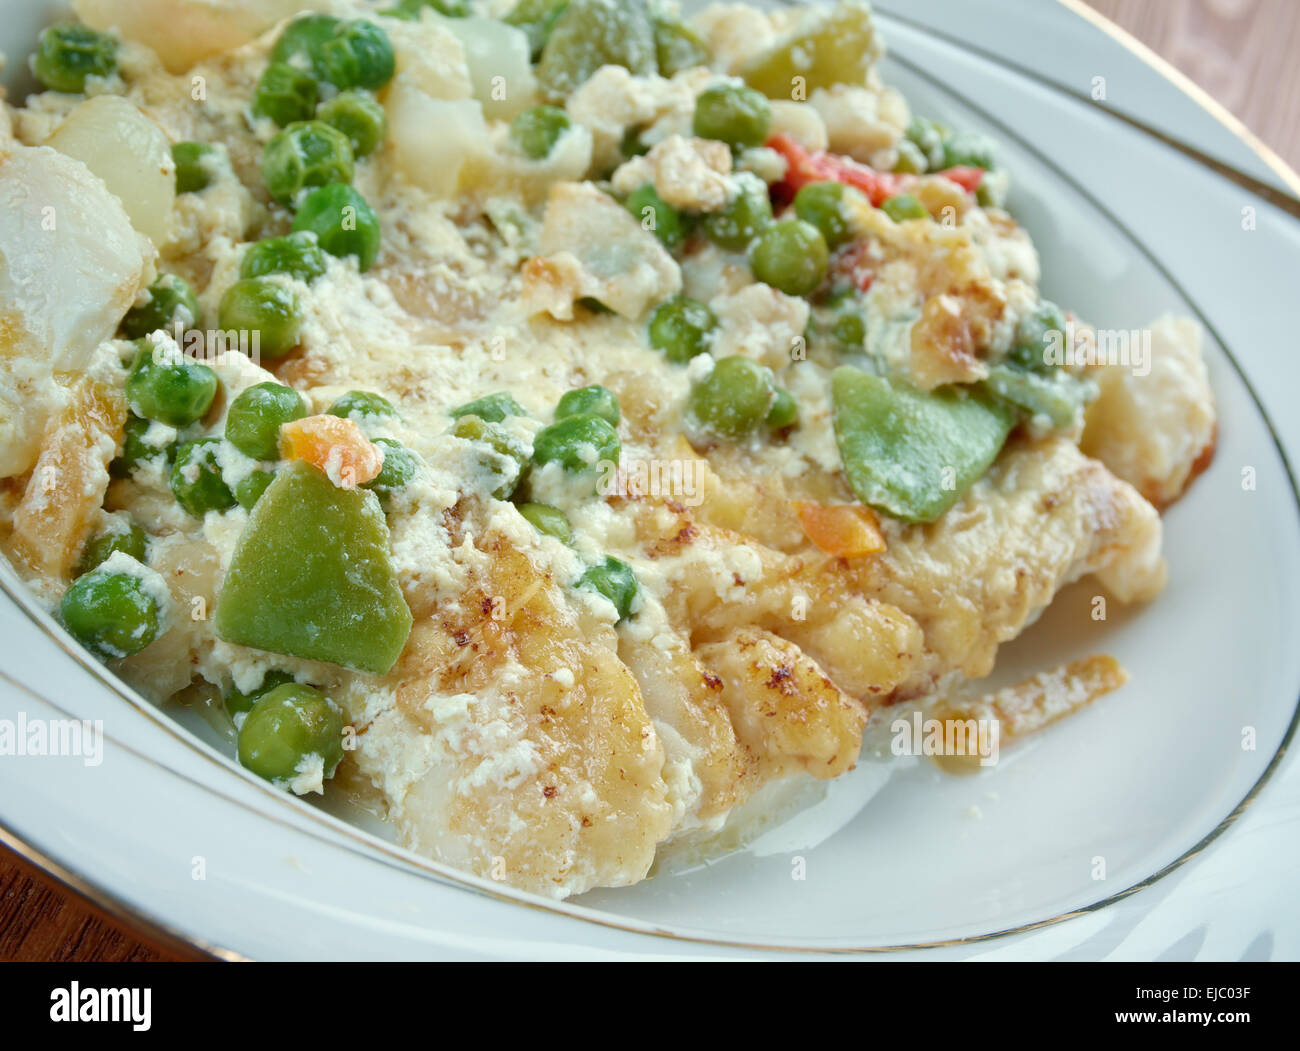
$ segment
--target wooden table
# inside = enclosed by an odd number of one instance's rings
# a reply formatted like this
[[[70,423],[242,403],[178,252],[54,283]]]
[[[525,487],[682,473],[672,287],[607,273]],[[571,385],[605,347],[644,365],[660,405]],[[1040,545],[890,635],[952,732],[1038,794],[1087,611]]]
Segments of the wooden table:
[[[1300,0],[1089,0],[1096,9],[1130,31],[1213,94],[1294,167],[1300,170],[1300,66],[1293,58],[1300,50]],[[187,958],[143,933],[130,929],[0,846],[0,960],[131,961]]]

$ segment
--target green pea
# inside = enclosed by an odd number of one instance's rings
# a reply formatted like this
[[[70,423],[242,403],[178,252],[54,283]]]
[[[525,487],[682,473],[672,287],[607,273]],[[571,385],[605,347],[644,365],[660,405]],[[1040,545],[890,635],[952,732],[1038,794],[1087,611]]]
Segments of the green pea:
[[[340,89],[359,88],[376,90],[387,84],[395,72],[395,53],[387,34],[375,24],[362,18],[340,23],[329,38],[319,44],[314,56],[316,68],[322,77]]]
[[[107,78],[115,72],[118,43],[112,37],[98,32],[85,25],[73,23],[58,23],[47,28],[39,35],[37,49],[32,60],[32,67],[35,77],[44,88],[65,93],[80,93],[84,91],[86,79],[92,76]]]
[[[846,196],[858,192],[836,181],[825,181],[807,184],[798,191],[793,202],[797,217],[814,226],[820,231],[828,248],[833,249],[852,238],[852,232],[845,206]]]
[[[338,18],[323,14],[310,14],[297,17],[282,31],[269,56],[272,63],[285,63],[301,70],[308,71],[321,75],[317,65],[317,56],[322,45],[332,37],[340,23]]]
[[[288,205],[307,188],[350,183],[354,173],[354,161],[351,146],[346,135],[322,121],[309,120],[291,123],[272,138],[265,148],[262,167],[264,180],[271,195],[279,203]]]
[[[312,233],[300,232],[283,236],[267,238],[255,243],[248,248],[241,262],[240,277],[245,279],[265,276],[278,273],[285,273],[308,284],[327,271],[327,263],[325,255]]]
[[[209,511],[224,511],[236,505],[236,499],[224,481],[215,457],[220,444],[220,438],[204,438],[179,445],[170,473],[170,487],[178,503],[190,515],[201,518]]]
[[[555,411],[555,419],[559,420],[567,417],[587,414],[599,416],[615,428],[620,420],[620,407],[616,396],[605,387],[598,385],[592,385],[568,391],[560,398]]]
[[[515,117],[511,124],[509,132],[510,139],[528,157],[535,160],[545,159],[551,152],[561,136],[572,127],[571,120],[563,109],[547,105],[540,105],[525,110]]]
[[[720,247],[730,251],[743,251],[772,221],[772,209],[766,186],[757,178],[743,179],[740,191],[722,210],[707,215],[703,222],[703,229],[706,236]]]
[[[1040,371],[1046,371],[1063,363],[1067,328],[1067,320],[1062,310],[1055,303],[1043,300],[1033,312],[1021,318],[1015,334],[1015,345],[1009,356],[1012,361],[1020,366]],[[1049,350],[1059,353],[1061,358],[1049,364],[1048,359]]]
[[[620,142],[620,154],[625,158],[629,159],[636,156],[642,156],[649,152],[650,145],[645,142],[642,135],[644,129],[632,125],[626,129]]]
[[[251,511],[262,495],[274,480],[275,471],[258,469],[249,473],[234,486],[233,492],[237,502],[243,509]]]
[[[908,139],[902,139],[896,145],[897,158],[892,170],[896,173],[911,174],[921,174],[926,172],[928,168],[928,163],[926,155],[920,147]]]
[[[365,487],[376,491],[383,495],[398,491],[408,485],[415,476],[417,469],[417,463],[413,454],[398,442],[381,437],[374,439],[374,444],[382,448],[384,453],[384,460],[379,474],[369,482],[365,483]]]
[[[756,279],[790,295],[801,296],[809,294],[820,285],[827,271],[829,257],[826,242],[816,227],[800,219],[775,222],[761,234],[750,250],[750,263]]]
[[[641,224],[643,228],[652,231],[667,248],[674,248],[684,240],[688,232],[687,222],[678,210],[661,199],[653,184],[645,183],[626,198],[625,207]]]
[[[681,71],[709,64],[711,57],[707,44],[692,30],[676,19],[656,16],[652,20],[657,62],[661,77],[671,77]]]
[[[952,135],[944,140],[942,167],[968,166],[991,170],[995,167],[994,149],[993,144],[987,137],[974,133],[965,132]]]
[[[285,62],[272,62],[261,75],[253,93],[250,108],[255,117],[271,119],[277,126],[283,128],[291,124],[311,120],[316,108],[319,94],[318,83],[310,73]]]
[[[550,505],[538,503],[521,503],[515,506],[519,513],[540,533],[556,538],[566,545],[572,543],[573,537],[572,528],[566,515],[560,510]]]
[[[227,289],[219,303],[219,325],[223,332],[249,333],[253,337],[257,351],[269,358],[277,358],[287,353],[297,345],[302,323],[301,309],[297,295],[290,289],[268,277],[240,278]]]
[[[767,139],[771,124],[771,109],[767,99],[758,91],[740,84],[717,84],[706,89],[697,98],[693,121],[693,133],[698,137],[723,141],[734,149],[762,145]]]
[[[602,563],[589,567],[576,582],[576,588],[594,591],[610,601],[616,609],[620,623],[632,616],[632,607],[640,592],[639,584],[630,566],[616,558],[609,556]]]
[[[151,421],[132,414],[125,423],[122,453],[111,462],[109,470],[112,478],[127,478],[142,461],[163,455],[169,466],[173,459],[175,451],[175,442],[163,449],[146,443],[144,436],[151,426]]]
[[[176,274],[161,274],[148,288],[149,299],[145,304],[132,307],[124,317],[121,326],[123,334],[129,339],[139,339],[161,329],[170,332],[178,321],[184,331],[198,324],[200,313],[197,298],[188,283]]]
[[[775,396],[775,384],[771,370],[746,357],[735,355],[720,359],[710,374],[693,385],[688,396],[688,421],[694,428],[723,439],[737,439],[745,436],[764,421],[771,409]]]
[[[317,118],[335,128],[348,137],[355,158],[359,159],[372,153],[384,139],[386,128],[386,117],[384,109],[372,95],[365,91],[350,90],[343,92],[320,107],[316,114]]]
[[[913,117],[906,131],[906,141],[912,144],[922,156],[924,161],[921,171],[944,167],[944,136],[943,129],[933,121],[922,117]]]
[[[211,405],[219,386],[219,379],[212,369],[186,356],[175,348],[140,341],[136,356],[126,380],[125,391],[130,408],[137,416],[179,427],[193,423],[205,415]]]
[[[362,423],[370,420],[399,419],[398,412],[391,402],[377,393],[353,390],[346,393],[334,401],[326,411],[328,414]]]
[[[930,215],[924,205],[915,197],[908,193],[900,193],[885,200],[880,207],[893,221],[900,223],[911,220],[924,219],[929,219]]]
[[[500,482],[491,493],[497,499],[508,500],[514,493],[522,480],[527,467],[527,451],[517,439],[497,423],[489,422],[475,415],[464,415],[458,418],[452,432],[455,437],[486,445],[491,452],[489,456],[480,461]]]
[[[664,352],[670,362],[681,364],[710,348],[713,335],[718,326],[717,318],[705,304],[683,295],[676,295],[657,306],[649,323],[648,338],[651,346]]]
[[[864,346],[866,337],[866,326],[864,318],[856,309],[845,311],[836,316],[831,326],[831,335],[842,348],[852,350],[860,349]]]
[[[240,728],[238,738],[238,759],[245,768],[270,782],[290,782],[301,772],[300,768],[311,756],[319,756],[323,763],[323,777],[332,777],[343,757],[343,719],[339,708],[319,690],[296,683],[286,683],[274,687],[256,700]]]
[[[108,527],[97,532],[86,541],[75,573],[79,576],[95,569],[115,552],[121,551],[142,564],[146,561],[147,537],[142,528],[132,520],[123,521],[115,516]]]
[[[160,633],[162,612],[158,602],[141,579],[133,573],[113,571],[102,566],[79,577],[65,592],[60,603],[60,618],[67,629],[81,644],[102,658],[123,658],[139,652],[155,640]]]
[[[176,167],[175,182],[175,192],[179,194],[200,192],[210,185],[214,176],[214,169],[219,157],[218,151],[210,144],[199,142],[188,141],[174,144],[172,148],[172,156]]]
[[[378,256],[381,236],[378,216],[361,195],[350,186],[337,183],[313,190],[301,204],[293,224],[294,232],[308,231],[315,234],[320,245],[326,252],[340,258],[356,256],[360,272],[368,271]]]
[[[569,0],[521,0],[503,19],[506,23],[524,31],[528,38],[531,56],[534,61],[538,59],[549,37],[555,23],[568,5]]]
[[[233,688],[226,694],[224,701],[227,712],[232,716],[250,711],[257,701],[267,693],[279,686],[296,682],[294,676],[283,670],[273,669],[265,672],[261,684],[247,694]]]
[[[565,417],[538,432],[534,439],[533,460],[539,465],[557,461],[566,470],[576,473],[596,469],[599,463],[618,464],[621,452],[621,444],[615,428],[605,419],[597,415],[586,414]]]
[[[234,399],[228,409],[225,430],[225,439],[247,456],[259,460],[274,460],[279,458],[279,432],[283,424],[306,417],[309,411],[303,398],[295,389],[267,380],[247,388]]]
[[[449,410],[449,415],[455,418],[472,415],[489,422],[500,422],[510,416],[525,416],[526,412],[508,392],[496,392],[468,402]]]
[[[770,428],[774,430],[782,430],[792,426],[798,421],[798,405],[792,394],[784,389],[777,387],[770,408],[764,422]]]

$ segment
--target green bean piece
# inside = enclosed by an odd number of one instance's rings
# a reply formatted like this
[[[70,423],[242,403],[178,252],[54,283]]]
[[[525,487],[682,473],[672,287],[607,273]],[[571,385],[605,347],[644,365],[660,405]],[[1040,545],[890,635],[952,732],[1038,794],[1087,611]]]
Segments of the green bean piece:
[[[503,19],[506,23],[524,31],[529,41],[531,58],[534,62],[538,60],[556,22],[568,5],[569,0],[521,0]]]
[[[868,6],[843,2],[833,8],[817,10],[799,22],[793,32],[743,68],[740,74],[748,84],[772,99],[808,98],[818,88],[828,89],[838,84],[863,86],[880,52]]]
[[[648,76],[658,71],[653,29],[644,0],[620,0],[619,4],[605,0],[570,0],[553,24],[536,67],[536,74],[542,94],[547,101],[561,103],[603,65],[622,66],[637,75]]]
[[[1006,403],[979,388],[949,387],[925,393],[845,365],[831,373],[832,422],[849,486],[862,502],[906,522],[932,522],[941,516],[989,469],[1019,415]]]
[[[675,18],[657,16],[652,19],[657,62],[660,76],[671,77],[682,71],[709,64],[711,57],[707,44],[692,30]]]

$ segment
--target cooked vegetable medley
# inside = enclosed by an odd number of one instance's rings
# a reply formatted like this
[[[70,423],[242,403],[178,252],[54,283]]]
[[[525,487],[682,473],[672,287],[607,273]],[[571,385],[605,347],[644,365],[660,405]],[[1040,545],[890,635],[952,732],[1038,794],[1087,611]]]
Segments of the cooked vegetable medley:
[[[880,76],[882,45],[865,2],[762,11],[738,3],[681,10],[665,0],[156,0],[100,0],[42,33],[30,66],[38,90],[0,105],[0,533],[5,553],[69,634],[152,700],[215,712],[239,764],[289,792],[359,792],[387,813],[403,843],[448,863],[554,897],[643,879],[657,854],[739,841],[775,781],[834,778],[877,751],[891,715],[989,673],[999,645],[1017,635],[1066,583],[1090,572],[1120,602],[1148,600],[1164,583],[1159,509],[1176,498],[1213,453],[1214,411],[1195,325],[1167,317],[1150,326],[1147,368],[1097,356],[1101,334],[1040,291],[1040,268],[993,141],[910,107]]]

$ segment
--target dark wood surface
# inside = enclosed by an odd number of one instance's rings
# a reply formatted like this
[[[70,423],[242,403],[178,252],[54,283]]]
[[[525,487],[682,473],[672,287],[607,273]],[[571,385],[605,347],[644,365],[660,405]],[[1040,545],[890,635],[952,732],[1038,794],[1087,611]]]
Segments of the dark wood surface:
[[[1090,0],[1093,7],[1125,28],[1204,87],[1294,167],[1300,169],[1300,61],[1300,0]],[[0,960],[81,961],[142,961],[186,958],[144,932],[129,928],[0,845]]]

